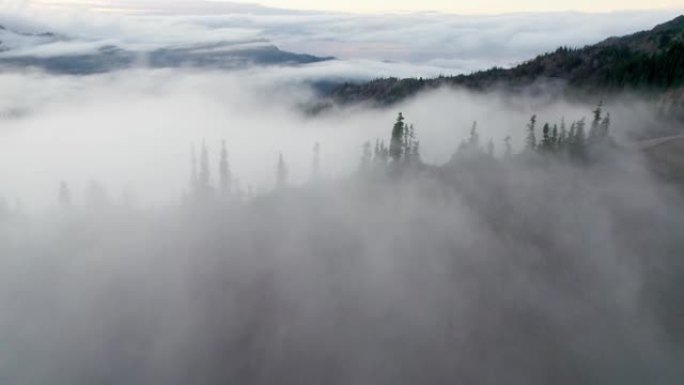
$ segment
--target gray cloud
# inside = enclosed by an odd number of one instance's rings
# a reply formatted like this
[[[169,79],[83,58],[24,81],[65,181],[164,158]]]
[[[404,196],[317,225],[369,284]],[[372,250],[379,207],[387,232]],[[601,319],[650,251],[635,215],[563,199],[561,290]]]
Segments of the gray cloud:
[[[407,57],[394,64],[359,52],[346,60],[295,67],[256,67],[233,71],[140,68],[87,76],[59,76],[27,70],[0,73],[0,110],[13,112],[0,117],[0,197],[0,247],[0,380],[13,384],[85,385],[95,383],[156,384],[413,384],[420,383],[529,384],[681,383],[683,343],[679,307],[682,292],[681,233],[684,208],[681,194],[652,176],[640,152],[629,146],[595,166],[584,168],[562,162],[535,163],[481,159],[394,179],[382,173],[356,175],[364,141],[387,138],[399,109],[415,125],[425,161],[436,166],[447,162],[477,119],[482,141],[495,140],[500,155],[503,137],[512,136],[516,150],[522,148],[528,116],[537,112],[540,122],[577,119],[589,115],[592,105],[531,95],[481,94],[442,88],[387,109],[336,106],[321,116],[306,116],[298,106],[315,98],[305,81],[325,77],[433,73],[454,59],[436,51],[423,61]],[[274,16],[238,22],[226,17],[107,19],[84,22],[55,21],[59,31],[78,42],[112,40],[133,46],[195,43],[229,35],[230,28],[295,46],[306,32],[296,21],[320,18],[310,29],[312,41],[345,40],[372,45],[391,40],[388,18],[352,20],[341,15]],[[205,201],[190,193],[190,143],[207,142],[214,183],[221,139],[226,139],[233,175],[256,192],[251,198]],[[498,55],[484,52],[509,31],[513,46],[530,50],[552,41],[529,36],[520,16],[501,17],[510,26],[481,41],[483,19],[473,25],[470,39],[452,37],[455,16],[434,28],[466,53],[465,63],[491,63]],[[649,105],[636,96],[606,101],[616,141],[625,144],[625,132],[659,124]],[[444,15],[413,15],[423,26],[399,28],[404,45],[414,32],[417,47],[432,53],[427,26]],[[273,190],[278,153],[283,153],[290,171],[290,188]],[[320,142],[322,179],[310,184],[313,143]],[[59,181],[69,186],[71,204],[58,204]],[[171,31],[166,37],[149,38],[151,33]],[[376,35],[364,32],[375,22]]]

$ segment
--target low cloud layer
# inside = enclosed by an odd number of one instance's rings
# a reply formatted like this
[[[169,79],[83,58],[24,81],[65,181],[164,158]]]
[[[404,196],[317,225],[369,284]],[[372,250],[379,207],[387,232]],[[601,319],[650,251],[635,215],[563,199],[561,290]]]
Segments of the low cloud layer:
[[[684,335],[681,328],[683,203],[681,192],[655,176],[627,133],[659,125],[656,113],[635,94],[605,101],[613,140],[595,164],[537,155],[504,157],[504,139],[510,135],[514,152],[523,151],[529,116],[537,113],[539,125],[589,117],[596,101],[572,102],[536,94],[475,93],[443,87],[386,109],[335,106],[314,117],[303,111],[318,100],[308,81],[334,77],[432,73],[461,49],[463,60],[489,65],[557,42],[536,36],[557,29],[541,15],[521,15],[467,19],[441,15],[401,16],[395,41],[387,17],[349,18],[343,15],[257,15],[140,18],[119,23],[116,18],[50,20],[57,33],[98,44],[105,40],[132,47],[187,44],[219,38],[266,37],[286,48],[323,53],[324,42],[354,41],[356,49],[344,60],[300,66],[256,67],[233,71],[135,68],[88,76],[57,76],[29,69],[0,73],[0,380],[12,384],[90,385],[94,383],[137,384],[454,384],[682,384]],[[360,171],[363,143],[388,139],[399,110],[414,125],[423,161],[416,168],[378,161]],[[193,154],[204,164],[203,143],[209,151],[200,179],[218,187],[220,141],[225,139],[232,189],[201,189],[192,174]],[[481,150],[451,158],[468,135],[475,120],[481,145],[493,139],[493,155]],[[656,14],[635,14],[610,28],[632,28]],[[382,63],[388,53],[375,44],[396,45],[401,64]],[[427,41],[442,33],[446,54]],[[594,23],[606,16],[568,15]],[[500,38],[509,36],[510,56]]]
[[[410,72],[402,70],[402,66],[411,65],[411,76],[429,76],[465,73],[494,66],[510,66],[561,46],[575,47],[594,43],[609,37],[649,29],[680,14],[682,10],[673,10],[592,14],[573,13],[519,14],[480,16],[463,16],[433,13],[390,15],[353,15],[330,13],[296,12],[260,7],[207,4],[183,8],[183,12],[172,15],[154,11],[169,8],[165,7],[146,7],[147,12],[112,16],[87,10],[55,11],[47,12],[35,7],[7,13],[0,18],[0,22],[24,31],[41,32],[55,32],[71,38],[66,41],[61,40],[45,47],[27,39],[25,47],[13,46],[27,54],[72,54],[80,49],[87,50],[95,45],[116,45],[126,49],[138,50],[222,41],[266,40],[285,50],[322,56],[334,56],[359,69],[343,73],[350,78],[363,69],[371,69],[373,76],[405,76]],[[364,62],[385,63],[382,67],[365,66]],[[124,3],[122,10],[128,10]]]
[[[6,314],[0,321],[0,338],[4,340],[0,376],[12,383],[71,385],[99,383],[154,384],[248,384],[355,383],[396,384],[472,382],[478,384],[529,384],[682,383],[682,335],[677,308],[681,297],[682,197],[649,173],[639,153],[626,148],[593,165],[484,157],[398,178],[384,171],[357,174],[363,140],[388,137],[397,110],[338,109],[320,117],[307,117],[292,106],[310,97],[305,88],[272,88],[272,72],[235,76],[167,70],[126,72],[83,78],[25,74],[0,76],[2,102],[34,107],[3,123],[0,133],[0,188],[10,200],[0,211],[0,304]],[[444,164],[468,133],[472,119],[479,119],[481,141],[513,134],[519,152],[530,112],[538,112],[540,121],[586,117],[590,106],[540,99],[440,90],[399,106],[416,129],[425,161]],[[250,199],[206,200],[187,191],[190,174],[190,142],[207,141],[213,172],[216,168],[218,140],[226,138],[233,175],[256,187]],[[611,101],[613,136],[644,123],[644,103]],[[273,189],[278,151],[284,154],[290,173],[290,185]],[[313,142],[321,142],[321,179],[309,182]],[[68,183],[68,193],[58,189],[60,179]],[[127,200],[125,187],[140,198]]]
[[[438,164],[446,162],[467,134],[473,121],[478,121],[484,140],[492,139],[501,151],[505,136],[513,136],[515,148],[522,148],[526,122],[533,113],[539,114],[540,121],[558,122],[564,117],[568,121],[589,115],[592,105],[580,105],[538,97],[512,98],[495,93],[473,94],[463,91],[443,89],[428,93],[387,110],[366,109],[362,106],[331,110],[318,117],[307,116],[301,106],[316,102],[315,95],[299,77],[316,67],[304,69],[272,67],[227,73],[174,70],[139,70],[84,77],[21,73],[0,75],[0,99],[6,115],[0,130],[1,191],[10,200],[21,198],[26,204],[43,206],[55,202],[55,191],[60,180],[70,181],[80,191],[93,179],[105,179],[115,195],[127,188],[137,192],[145,203],[177,201],[186,185],[189,172],[191,146],[206,141],[210,149],[213,163],[218,162],[218,143],[226,139],[233,169],[245,188],[250,185],[257,191],[267,191],[273,186],[277,156],[282,151],[290,165],[293,181],[302,182],[309,177],[313,144],[319,141],[322,147],[323,168],[329,177],[344,176],[357,169],[363,142],[378,139],[387,140],[397,112],[402,111],[415,126],[422,143],[425,161]],[[655,118],[646,104],[635,101],[607,101],[614,114],[616,135],[654,125]]]

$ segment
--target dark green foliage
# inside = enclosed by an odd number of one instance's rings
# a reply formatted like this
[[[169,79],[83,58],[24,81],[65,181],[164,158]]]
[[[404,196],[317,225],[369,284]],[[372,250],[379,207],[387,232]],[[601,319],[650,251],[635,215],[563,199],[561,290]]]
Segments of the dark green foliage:
[[[562,47],[551,53],[544,54],[510,69],[494,68],[469,74],[453,76],[442,76],[431,79],[379,79],[360,84],[344,84],[331,92],[332,99],[344,103],[370,100],[381,105],[388,105],[399,101],[420,91],[445,86],[455,86],[475,90],[502,89],[517,92],[522,88],[535,85],[541,80],[565,85],[558,90],[567,95],[578,96],[592,95],[596,93],[607,94],[628,89],[650,92],[661,97],[665,91],[672,90],[684,85],[684,25],[683,16],[650,30],[618,38],[611,38],[597,44],[580,48]],[[672,114],[683,113],[683,109],[679,109]]]
[[[401,158],[403,154],[404,148],[404,137],[406,128],[404,122],[404,118],[401,112],[400,112],[394,125],[392,131],[389,152],[390,157],[393,161],[398,162]]]

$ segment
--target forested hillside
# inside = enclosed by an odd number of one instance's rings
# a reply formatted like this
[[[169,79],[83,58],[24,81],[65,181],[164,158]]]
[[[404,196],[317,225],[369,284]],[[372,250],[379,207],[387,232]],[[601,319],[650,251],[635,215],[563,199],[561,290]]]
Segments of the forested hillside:
[[[599,93],[605,94],[627,91],[656,93],[660,97],[667,91],[667,96],[662,98],[663,107],[674,113],[681,113],[684,99],[678,89],[684,85],[684,15],[649,30],[622,37],[613,37],[597,44],[581,48],[561,47],[553,52],[544,54],[510,69],[496,68],[458,76],[447,76],[430,79],[414,78],[399,79],[395,78],[384,78],[361,84],[347,83],[332,90],[329,95],[334,101],[345,103],[370,102],[379,105],[389,105],[426,90],[444,86],[457,86],[475,90],[501,89],[515,92],[531,86],[543,86],[543,91],[554,91],[567,96],[573,96]]]

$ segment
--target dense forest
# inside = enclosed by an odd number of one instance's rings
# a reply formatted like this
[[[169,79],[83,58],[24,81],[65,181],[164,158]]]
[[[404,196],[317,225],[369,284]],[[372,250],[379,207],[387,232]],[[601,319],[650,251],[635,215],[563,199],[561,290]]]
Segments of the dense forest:
[[[333,101],[344,103],[369,102],[381,105],[391,105],[419,92],[444,86],[464,87],[468,89],[481,91],[495,89],[519,92],[525,88],[539,88],[538,92],[550,92],[568,97],[583,98],[590,96],[615,94],[626,91],[654,94],[674,117],[684,117],[684,96],[678,91],[684,84],[684,15],[649,30],[622,37],[611,38],[597,44],[580,48],[562,47],[553,52],[542,55],[509,69],[497,68],[456,76],[443,76],[431,79],[415,78],[398,79],[394,78],[377,79],[366,83],[345,83],[327,93]]]

